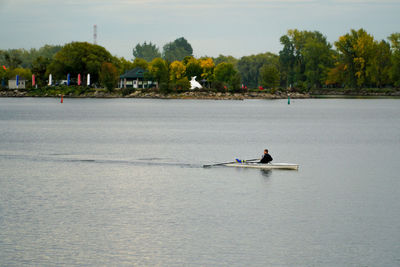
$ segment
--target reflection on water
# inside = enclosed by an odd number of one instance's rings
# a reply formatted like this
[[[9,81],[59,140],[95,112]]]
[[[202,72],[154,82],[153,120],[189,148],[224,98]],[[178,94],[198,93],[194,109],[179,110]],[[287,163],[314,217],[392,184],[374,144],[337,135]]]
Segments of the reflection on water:
[[[269,178],[271,176],[272,172],[272,170],[262,169],[260,169],[260,171],[262,175],[263,176],[267,178]]]

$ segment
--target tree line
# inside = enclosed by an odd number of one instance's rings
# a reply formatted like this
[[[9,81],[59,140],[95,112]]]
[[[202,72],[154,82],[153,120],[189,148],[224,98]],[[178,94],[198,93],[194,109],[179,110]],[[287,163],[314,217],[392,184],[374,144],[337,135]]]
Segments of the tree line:
[[[276,54],[268,52],[237,58],[230,56],[206,57],[194,58],[191,44],[182,37],[164,45],[162,51],[154,44],[150,42],[139,43],[132,49],[133,61],[111,55],[104,47],[84,42],[74,42],[61,46],[46,45],[42,48],[29,50],[19,49],[0,50],[0,80],[4,81],[18,75],[28,80],[35,74],[37,86],[45,86],[48,82],[48,75],[52,74],[55,79],[65,79],[67,73],[74,77],[91,73],[91,82],[102,85],[110,90],[117,86],[119,76],[128,70],[138,67],[145,69],[145,79],[156,81],[159,90],[166,93],[173,91],[184,91],[189,89],[191,77],[195,76],[208,89],[239,91],[243,89],[266,88],[292,88],[304,91],[325,88],[367,88],[400,87],[400,33],[393,33],[385,40],[377,40],[363,29],[351,30],[332,44],[327,41],[327,37],[317,31],[302,31],[295,29],[289,31],[279,39],[283,48]]]

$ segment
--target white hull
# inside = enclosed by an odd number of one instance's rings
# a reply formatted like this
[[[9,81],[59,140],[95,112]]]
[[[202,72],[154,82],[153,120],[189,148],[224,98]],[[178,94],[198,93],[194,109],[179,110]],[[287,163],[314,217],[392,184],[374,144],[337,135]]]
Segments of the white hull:
[[[224,164],[224,166],[231,167],[248,168],[267,169],[279,169],[294,170],[298,170],[299,166],[298,164],[284,163],[263,164],[258,163],[231,163],[227,164]]]

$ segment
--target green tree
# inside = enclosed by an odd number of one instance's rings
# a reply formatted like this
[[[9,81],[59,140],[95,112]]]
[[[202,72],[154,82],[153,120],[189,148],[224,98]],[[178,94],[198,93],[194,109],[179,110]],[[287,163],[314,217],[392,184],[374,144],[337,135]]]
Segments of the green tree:
[[[391,56],[390,44],[382,40],[382,41],[378,43],[376,42],[374,46],[374,50],[371,64],[370,64],[366,70],[368,78],[370,76],[371,83],[375,86],[379,88],[390,84],[390,78],[391,60]]]
[[[143,44],[138,43],[133,50],[133,55],[135,58],[136,59],[143,59],[147,61],[147,62],[151,62],[153,59],[161,57],[161,54],[158,47],[155,44],[149,43],[144,42]]]
[[[62,46],[58,45],[44,45],[44,46],[38,49],[33,48],[28,51],[24,50],[23,49],[22,61],[23,61],[21,65],[26,68],[28,68],[32,66],[36,58],[41,57],[47,59],[51,61],[56,53],[62,49]]]
[[[181,37],[172,42],[166,44],[163,48],[163,58],[171,62],[176,61],[176,60],[181,61],[187,56],[192,56],[193,52],[192,46],[191,46],[185,38]]]
[[[20,68],[14,68],[16,69],[12,69],[7,72],[8,76],[8,79],[15,79],[17,75],[21,78],[23,78],[27,80],[31,80],[32,76],[32,73],[30,69]]]
[[[216,66],[214,71],[215,79],[218,82],[224,83],[230,86],[230,89],[234,90],[238,90],[238,86],[240,89],[240,76],[231,63],[223,63],[225,62],[221,63]]]
[[[223,62],[227,63],[231,63],[236,68],[238,61],[239,60],[232,56],[219,55],[218,57],[214,58],[213,59],[215,65],[217,65]]]
[[[41,56],[45,58],[52,59],[56,53],[62,49],[62,46],[58,45],[50,45],[46,44],[38,50],[36,57]]]
[[[294,68],[296,60],[295,53],[295,49],[294,45],[292,41],[288,35],[285,35],[280,38],[280,42],[283,46],[283,48],[279,53],[280,64],[282,68],[282,77],[283,75],[285,82],[286,80],[286,87],[287,87],[295,83],[295,77]]]
[[[1,87],[5,86],[8,78],[8,71],[3,68],[1,64],[0,66],[0,87]]]
[[[0,65],[6,65],[11,68],[21,67],[25,68],[29,68],[32,66],[33,62],[36,58],[41,57],[46,58],[51,60],[55,54],[63,47],[60,46],[46,45],[38,49],[33,48],[29,50],[21,49],[10,49],[6,51],[3,51],[3,56],[0,55]],[[4,55],[7,55],[7,59],[10,62],[6,62]]]
[[[6,66],[7,68],[14,69],[20,67],[21,67],[22,61],[22,55],[21,50],[15,49],[10,49],[12,50],[4,51],[3,52],[3,60],[2,64]]]
[[[76,76],[79,74],[91,74],[91,79],[94,83],[98,82],[100,69],[103,62],[112,62],[116,60],[104,47],[84,42],[73,42],[65,45],[54,57],[53,62],[48,66],[47,74],[52,73],[54,78],[59,78],[64,77],[69,72],[72,76]]]
[[[279,86],[280,82],[280,73],[277,67],[273,65],[264,65],[260,70],[261,85],[264,87],[269,88],[275,88]]]
[[[305,64],[304,72],[306,85],[310,88],[312,87],[316,88],[320,88],[326,82],[329,70],[334,66],[334,52],[330,43],[328,42],[326,37],[319,32],[308,33],[304,47],[302,52]]]
[[[230,79],[228,83],[229,85],[229,90],[232,92],[240,92],[241,88],[240,86],[241,84],[241,77],[239,73],[235,70],[235,72],[233,76]]]
[[[146,60],[139,58],[135,58],[135,60],[133,62],[133,68],[139,67],[145,70],[148,70],[149,64]]]
[[[117,69],[119,74],[123,74],[129,70],[133,69],[134,67],[134,63],[131,61],[127,60],[123,57],[117,58],[115,57],[112,63],[114,64]]]
[[[116,86],[117,85],[119,76],[116,67],[111,63],[107,62],[103,62],[101,66],[101,69],[99,75],[100,81],[103,86],[111,93]]]
[[[400,33],[394,33],[390,35],[388,39],[390,40],[392,53],[391,60],[392,66],[390,72],[390,76],[393,83],[395,87],[400,87]]]
[[[47,68],[49,65],[51,61],[49,58],[44,58],[46,57],[38,56],[32,63],[32,72],[35,76],[36,83],[40,86],[41,86],[45,85],[46,81],[46,74]]]
[[[245,56],[240,59],[237,64],[237,67],[240,73],[243,83],[247,86],[251,88],[256,88],[259,86],[260,70],[262,66],[267,65],[272,65],[279,69],[279,59],[277,55],[270,53],[264,53],[262,54],[253,55],[249,56]]]
[[[153,80],[154,79],[157,83],[157,88],[159,87],[166,93],[169,89],[169,65],[166,61],[161,58],[156,58],[152,60],[152,61],[149,65],[149,74]],[[161,87],[162,84],[162,89]]]
[[[175,90],[179,92],[186,91],[190,89],[191,85],[187,77],[182,77],[184,78],[179,79],[174,82],[174,86]]]
[[[293,85],[299,87],[320,87],[325,81],[329,71],[334,65],[332,45],[327,40],[327,38],[317,31],[300,31],[296,29],[292,30],[289,30],[287,34],[281,37],[280,41],[284,48],[280,52],[280,60],[282,76],[286,82],[287,86]]]
[[[186,76],[190,81],[191,79],[191,78],[195,76],[199,79],[201,79],[201,76],[203,72],[203,70],[200,64],[199,60],[191,56],[192,57],[186,57],[184,61],[185,62],[186,62],[185,66],[186,70],[185,69],[186,75]]]

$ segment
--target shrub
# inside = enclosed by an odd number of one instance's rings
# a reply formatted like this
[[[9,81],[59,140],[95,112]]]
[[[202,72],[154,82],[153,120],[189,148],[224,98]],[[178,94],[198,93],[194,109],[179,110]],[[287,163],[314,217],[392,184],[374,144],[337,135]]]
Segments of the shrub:
[[[191,85],[187,77],[183,77],[183,78],[176,81],[174,85],[175,90],[178,92],[185,92],[189,90]]]

